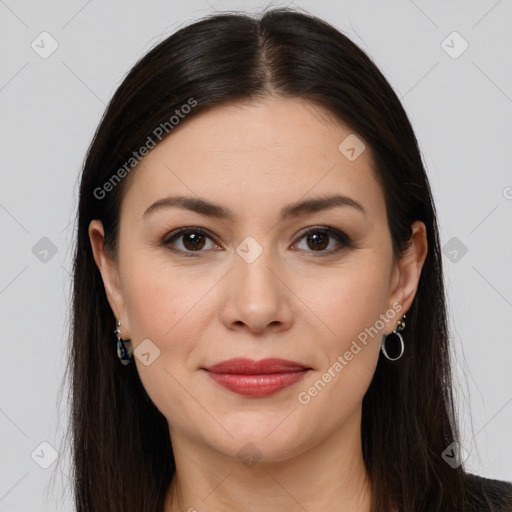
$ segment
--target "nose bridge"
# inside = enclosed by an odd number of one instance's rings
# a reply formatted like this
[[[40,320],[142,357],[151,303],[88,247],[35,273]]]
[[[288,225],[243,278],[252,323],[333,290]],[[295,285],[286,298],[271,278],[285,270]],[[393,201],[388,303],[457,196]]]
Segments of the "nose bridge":
[[[224,320],[232,324],[242,322],[252,329],[261,330],[271,323],[289,323],[291,311],[285,287],[281,281],[282,279],[276,251],[266,245],[270,243],[270,237],[266,237],[265,242],[260,243],[253,237],[247,237],[235,248],[234,267],[230,275],[229,289],[225,299]]]
[[[270,236],[264,240],[260,238],[261,243],[252,236],[248,236],[236,247],[235,270],[236,277],[242,290],[254,293],[268,293],[268,288],[274,292],[276,276],[270,269],[276,266],[275,252],[270,248]]]

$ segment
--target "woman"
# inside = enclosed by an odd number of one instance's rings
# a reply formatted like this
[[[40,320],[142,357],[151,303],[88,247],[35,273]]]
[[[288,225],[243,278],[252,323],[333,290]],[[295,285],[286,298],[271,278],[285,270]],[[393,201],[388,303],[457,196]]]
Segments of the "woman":
[[[268,11],[260,19],[234,14],[212,16],[182,29],[155,47],[134,66],[113,97],[89,149],[81,181],[74,274],[72,369],[74,480],[77,511],[221,511],[228,510],[429,511],[511,510],[512,485],[465,473],[451,390],[446,309],[437,223],[429,185],[413,131],[398,98],[372,61],[346,37],[320,19],[285,9]]]

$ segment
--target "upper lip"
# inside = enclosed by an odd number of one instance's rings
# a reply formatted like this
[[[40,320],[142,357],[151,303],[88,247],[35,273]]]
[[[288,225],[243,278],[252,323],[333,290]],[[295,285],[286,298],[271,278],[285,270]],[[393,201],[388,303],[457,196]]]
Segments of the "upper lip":
[[[310,369],[310,368],[294,361],[276,358],[269,358],[256,361],[244,358],[235,358],[223,361],[211,366],[204,367],[204,369],[213,373],[226,374],[247,374],[251,375],[279,373],[286,373]]]

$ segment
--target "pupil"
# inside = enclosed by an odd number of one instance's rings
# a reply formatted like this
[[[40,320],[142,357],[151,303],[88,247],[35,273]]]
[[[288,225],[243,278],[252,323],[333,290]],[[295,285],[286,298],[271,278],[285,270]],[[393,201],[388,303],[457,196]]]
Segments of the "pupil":
[[[328,244],[325,243],[326,242],[328,237],[325,235],[312,234],[314,235],[310,235],[309,240],[314,240],[313,244],[313,248],[317,248],[324,249]],[[322,243],[323,240],[324,243]]]
[[[204,238],[203,240],[203,244],[200,244],[199,241],[202,236],[202,235],[193,234],[189,234],[184,237],[184,244],[187,249],[201,249],[204,244]],[[192,243],[190,243],[190,240],[192,240]]]

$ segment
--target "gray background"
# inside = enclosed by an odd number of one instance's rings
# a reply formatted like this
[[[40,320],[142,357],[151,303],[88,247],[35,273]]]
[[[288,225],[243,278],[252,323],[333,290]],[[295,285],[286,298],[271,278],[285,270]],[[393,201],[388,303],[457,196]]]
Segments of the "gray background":
[[[2,238],[0,293],[2,356],[0,360],[0,511],[72,511],[69,495],[69,461],[62,440],[67,424],[66,394],[59,408],[58,399],[65,368],[73,229],[79,171],[86,151],[105,105],[128,70],[149,48],[186,23],[219,9],[259,11],[267,2],[210,0],[130,2],[112,1],[0,1],[0,132],[1,156],[0,221]],[[461,443],[468,453],[467,469],[491,477],[512,480],[512,379],[510,369],[512,357],[512,276],[511,271],[512,167],[510,146],[512,142],[512,4],[511,0],[451,1],[298,1],[289,3],[322,17],[344,32],[374,59],[403,101],[419,140],[439,213],[456,371],[457,400],[462,426]],[[55,52],[43,59],[41,53],[50,51],[52,42],[45,30],[59,44]],[[52,448],[60,454],[60,462],[52,460]],[[469,46],[461,55],[465,39]]]

